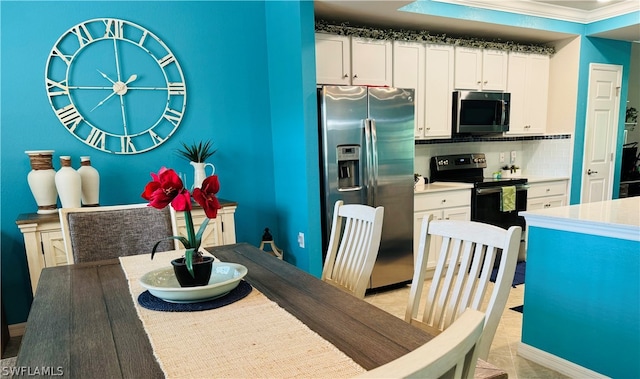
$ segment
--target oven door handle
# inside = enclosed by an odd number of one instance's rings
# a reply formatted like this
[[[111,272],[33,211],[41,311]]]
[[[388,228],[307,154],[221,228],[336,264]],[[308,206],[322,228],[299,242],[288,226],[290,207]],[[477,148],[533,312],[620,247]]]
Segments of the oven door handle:
[[[501,192],[502,187],[492,187],[488,188],[477,188],[476,190],[476,194],[480,195],[484,195],[488,194],[497,193]],[[524,184],[520,185],[516,185],[516,191],[525,191],[531,187],[527,184]]]

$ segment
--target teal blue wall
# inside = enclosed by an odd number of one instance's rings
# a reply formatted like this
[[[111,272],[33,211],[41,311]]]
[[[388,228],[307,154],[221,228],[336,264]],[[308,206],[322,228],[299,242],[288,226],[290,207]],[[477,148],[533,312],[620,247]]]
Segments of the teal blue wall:
[[[221,183],[220,197],[239,202],[236,217],[237,241],[258,245],[264,227],[270,227],[279,246],[285,249],[287,259],[318,276],[321,257],[317,197],[314,179],[318,177],[316,152],[304,148],[313,145],[315,130],[315,94],[313,50],[313,11],[311,2],[227,1],[101,2],[1,1],[0,5],[1,59],[1,113],[0,119],[2,296],[9,324],[26,321],[32,297],[22,237],[15,223],[17,215],[37,210],[25,178],[31,168],[24,150],[55,149],[54,167],[59,169],[58,156],[71,155],[77,168],[80,155],[89,155],[101,175],[101,205],[141,202],[140,194],[151,173],[163,165],[188,174],[188,182],[193,180],[193,169],[173,153],[181,143],[212,139],[218,151],[209,161],[215,164]],[[174,136],[153,151],[131,156],[115,156],[89,148],[66,131],[55,117],[45,94],[44,71],[48,53],[61,34],[82,21],[100,17],[122,18],[144,26],[162,38],[181,62],[188,86],[188,108],[182,124]],[[305,232],[307,249],[297,248],[297,231]],[[286,53],[286,59],[279,59],[268,51],[275,48]],[[279,12],[287,17],[277,18]]]
[[[283,246],[277,238],[277,245],[285,250],[285,255],[295,252],[301,252],[286,259],[320,277],[322,266],[322,253],[321,249],[319,193],[317,111],[315,72],[315,44],[313,3],[307,0],[296,5],[287,2],[267,1],[267,18],[268,56],[271,106],[272,142],[274,153],[274,185],[276,194],[275,201],[280,235],[285,237]],[[298,245],[297,238],[299,232],[304,233],[306,254]],[[282,19],[299,21],[283,24]],[[303,204],[304,210],[297,209]],[[298,159],[305,156],[309,159]]]
[[[617,378],[640,378],[640,302],[640,242],[534,227],[530,227],[528,232],[527,277],[523,318],[522,342],[607,376]]]
[[[574,138],[574,150],[572,176],[570,192],[571,205],[581,203],[581,190],[583,175],[582,169],[584,149],[586,117],[588,97],[589,67],[590,63],[612,64],[622,66],[622,86],[620,92],[620,104],[618,128],[616,137],[617,153],[615,160],[613,194],[613,198],[617,198],[619,194],[620,166],[621,162],[624,126],[631,51],[631,42],[611,40],[593,37],[582,36],[581,40],[578,90],[578,96],[576,116],[576,124]]]

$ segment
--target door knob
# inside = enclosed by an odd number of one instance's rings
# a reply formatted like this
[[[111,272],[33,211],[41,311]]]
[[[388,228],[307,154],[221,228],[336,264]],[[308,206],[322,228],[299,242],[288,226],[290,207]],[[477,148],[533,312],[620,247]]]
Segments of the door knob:
[[[588,175],[599,173],[596,171],[592,171],[590,168],[587,172]]]

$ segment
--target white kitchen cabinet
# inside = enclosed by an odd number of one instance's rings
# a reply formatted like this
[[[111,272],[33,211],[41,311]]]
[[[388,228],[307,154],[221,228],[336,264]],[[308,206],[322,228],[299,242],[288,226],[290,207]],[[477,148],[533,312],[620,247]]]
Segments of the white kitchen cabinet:
[[[413,88],[415,91],[414,95],[415,101],[415,117],[414,132],[415,138],[422,138],[424,135],[425,93],[425,44],[418,42],[393,41],[393,86],[397,88]]]
[[[395,41],[393,48],[393,86],[400,88],[415,88],[415,139],[451,138],[451,114],[453,83],[453,46],[425,44],[418,42]]]
[[[316,81],[320,84],[351,85],[351,42],[350,37],[321,33],[315,33],[316,61]]]
[[[426,192],[414,195],[414,257],[417,256],[420,240],[420,235],[422,222],[424,215],[433,215],[433,220],[470,220],[470,208],[471,198],[470,189],[459,189],[454,190],[430,192]],[[442,243],[441,238],[436,237],[432,239],[430,247],[427,268],[427,277],[432,277],[436,264],[438,258],[438,254]]]
[[[510,125],[508,134],[512,135],[525,134],[544,134],[546,130],[547,117],[549,78],[549,57],[545,55],[516,53],[511,52],[509,56],[507,87],[507,92],[511,92]]]
[[[564,179],[557,180],[553,180],[537,182],[529,182],[529,188],[527,192],[527,211],[563,206],[567,204],[567,190],[568,180]]]
[[[68,264],[58,213],[43,215],[33,213],[19,215],[15,222],[23,235],[26,255],[33,293],[35,293],[42,268],[64,265]],[[206,230],[206,235],[203,239],[202,246],[207,247],[226,244],[232,244],[236,242],[234,214],[237,207],[236,202],[221,201],[223,207],[218,212],[217,218],[210,220]],[[202,208],[197,207],[192,210],[192,215],[196,229],[204,219],[204,212]],[[185,235],[184,217],[178,212],[175,219],[177,230],[181,235]]]
[[[452,97],[454,77],[454,50],[453,46],[427,44],[425,58],[426,63],[425,108],[425,125],[423,137],[427,139],[436,138],[450,138],[452,131]]]
[[[455,47],[455,74],[454,85],[456,89],[461,90],[488,91],[505,91],[507,86],[507,77],[508,55],[506,51],[460,47]]]
[[[392,41],[341,36],[323,33],[316,33],[316,82],[320,84],[392,86]]]

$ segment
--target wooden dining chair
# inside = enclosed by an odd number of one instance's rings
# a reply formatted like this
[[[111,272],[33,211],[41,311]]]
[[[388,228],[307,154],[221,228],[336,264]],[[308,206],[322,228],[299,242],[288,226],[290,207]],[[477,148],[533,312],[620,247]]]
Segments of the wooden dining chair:
[[[323,280],[359,298],[363,299],[377,257],[380,244],[384,211],[383,207],[374,208],[366,205],[356,204],[346,204],[342,201],[336,201],[334,208],[330,239],[322,275]]]
[[[505,307],[514,276],[520,244],[521,226],[512,226],[507,230],[491,225],[472,221],[450,220],[432,220],[432,216],[426,215],[422,221],[420,238],[405,320],[434,334],[445,330],[468,308],[483,311],[486,315],[482,338],[478,347],[478,357],[486,360],[500,319]],[[429,250],[435,238],[442,238],[434,274],[428,291],[422,300],[422,294],[426,275]],[[487,302],[483,301],[491,285],[489,281],[496,262],[497,264],[497,275]],[[421,318],[417,318],[420,306],[424,307]]]
[[[174,235],[169,207],[160,210],[143,203],[138,204],[95,207],[73,208],[59,208],[59,214],[65,249],[68,263],[77,263],[108,259],[124,256],[151,253],[153,247],[157,241]],[[166,251],[174,249],[174,244],[172,240],[162,241],[157,251]]]
[[[478,351],[478,343],[482,336],[485,313],[468,308],[447,329],[427,343],[399,358],[359,376],[357,378],[406,378],[410,377],[419,378],[453,378],[462,379],[473,378],[476,366]]]

